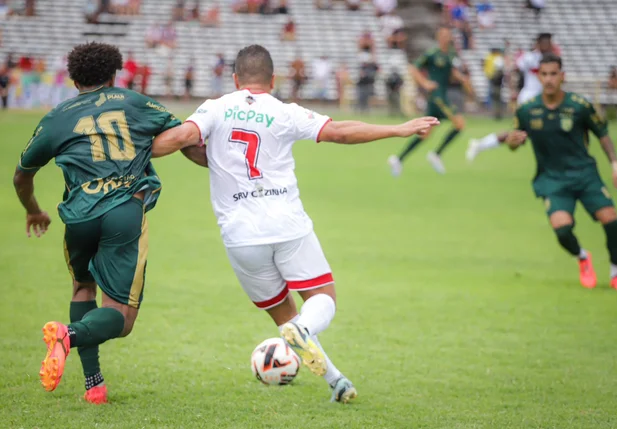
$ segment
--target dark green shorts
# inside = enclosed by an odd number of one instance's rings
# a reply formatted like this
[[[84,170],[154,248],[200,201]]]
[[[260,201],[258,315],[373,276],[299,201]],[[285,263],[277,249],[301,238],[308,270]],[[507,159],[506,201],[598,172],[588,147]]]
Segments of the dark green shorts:
[[[448,103],[448,101],[441,97],[434,97],[429,99],[427,107],[426,115],[435,117],[439,119],[447,119],[452,120],[453,116],[457,115],[457,111],[456,107]]]
[[[69,271],[77,282],[96,282],[105,294],[118,302],[139,308],[143,295],[148,247],[148,226],[142,201],[132,197],[130,200],[114,208],[98,218],[85,222],[66,225],[65,236],[65,256]]]
[[[553,192],[544,197],[546,211],[549,216],[558,211],[565,211],[573,215],[575,210],[576,202],[580,201],[583,206],[590,216],[595,219],[595,213],[599,210],[606,207],[613,207],[613,202],[610,194],[602,181],[599,177],[593,177],[587,180],[582,180],[578,186],[565,187],[559,190]]]

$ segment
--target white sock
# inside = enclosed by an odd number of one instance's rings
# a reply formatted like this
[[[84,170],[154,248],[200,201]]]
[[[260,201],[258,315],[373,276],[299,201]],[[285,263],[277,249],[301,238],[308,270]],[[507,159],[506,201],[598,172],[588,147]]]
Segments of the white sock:
[[[479,140],[478,150],[483,151],[499,147],[499,141],[497,135],[493,133],[486,136],[480,139]]]
[[[317,345],[324,355],[327,363],[327,372],[323,377],[328,384],[332,387],[336,381],[343,375],[334,365],[331,361],[323,348],[318,340],[317,335],[312,335],[311,338],[316,345]]]
[[[334,300],[329,295],[323,294],[317,294],[308,299],[302,306],[300,313],[300,316],[297,323],[308,329],[309,335],[317,335],[326,329],[329,325],[334,317],[336,308]]]
[[[617,265],[611,263],[610,266],[610,275],[611,279],[615,277],[617,277]]]
[[[585,249],[581,248],[580,252],[578,256],[579,261],[580,260],[583,260],[587,258],[587,251],[586,253]]]

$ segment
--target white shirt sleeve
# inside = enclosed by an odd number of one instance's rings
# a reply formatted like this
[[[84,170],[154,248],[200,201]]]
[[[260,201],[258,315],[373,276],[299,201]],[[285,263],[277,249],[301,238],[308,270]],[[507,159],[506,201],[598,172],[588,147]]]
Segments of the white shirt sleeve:
[[[530,66],[529,67],[530,54],[529,52],[525,52],[524,54],[520,56],[516,62],[517,67],[520,71],[525,72],[529,70]]]
[[[312,140],[318,142],[321,131],[326,124],[332,120],[329,116],[322,115],[293,103],[287,105],[287,111],[291,124],[291,132],[294,140]]]
[[[192,122],[199,128],[201,137],[202,144],[209,136],[215,123],[216,109],[215,100],[208,100],[202,104],[185,122]]]

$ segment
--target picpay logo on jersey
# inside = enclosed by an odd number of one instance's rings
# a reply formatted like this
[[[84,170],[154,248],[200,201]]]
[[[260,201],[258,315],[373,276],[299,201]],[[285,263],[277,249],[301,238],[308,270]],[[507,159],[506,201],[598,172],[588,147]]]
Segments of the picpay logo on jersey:
[[[226,121],[230,119],[251,122],[249,121],[254,121],[257,123],[266,123],[266,128],[270,127],[275,119],[275,117],[272,117],[267,114],[257,113],[252,110],[240,110],[238,105],[233,108],[228,109],[225,111],[224,120]]]

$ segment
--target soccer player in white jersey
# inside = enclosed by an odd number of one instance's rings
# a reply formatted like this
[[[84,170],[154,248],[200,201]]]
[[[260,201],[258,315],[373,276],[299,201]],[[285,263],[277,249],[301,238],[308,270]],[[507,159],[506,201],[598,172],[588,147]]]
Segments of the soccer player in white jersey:
[[[542,33],[538,35],[535,49],[524,53],[516,62],[517,67],[524,77],[524,85],[518,95],[517,104],[519,106],[541,94],[542,90],[541,84],[538,78],[538,73],[540,62],[545,54],[553,53],[552,35],[549,33]],[[499,147],[499,145],[504,143],[508,133],[503,131],[501,134],[492,133],[480,139],[470,139],[466,155],[468,161],[472,162],[480,152]]]
[[[434,117],[419,118],[399,125],[375,125],[354,121],[336,121],[294,104],[285,104],[270,95],[274,81],[272,60],[268,51],[258,44],[241,49],[236,58],[234,80],[238,90],[215,100],[209,100],[202,104],[177,131],[157,141],[155,156],[162,156],[179,149],[198,164],[209,166],[211,199],[230,262],[241,285],[256,306],[267,311],[277,325],[283,337],[313,373],[323,376],[333,390],[332,399],[344,403],[357,396],[356,388],[329,360],[316,336],[328,327],[335,314],[335,290],[332,272],[313,229],[313,223],[303,208],[294,171],[293,144],[298,140],[328,141],[345,144],[363,143],[384,138],[423,135],[440,122]],[[297,291],[304,301],[299,315],[290,291]],[[190,146],[208,140],[205,156],[202,149]]]

